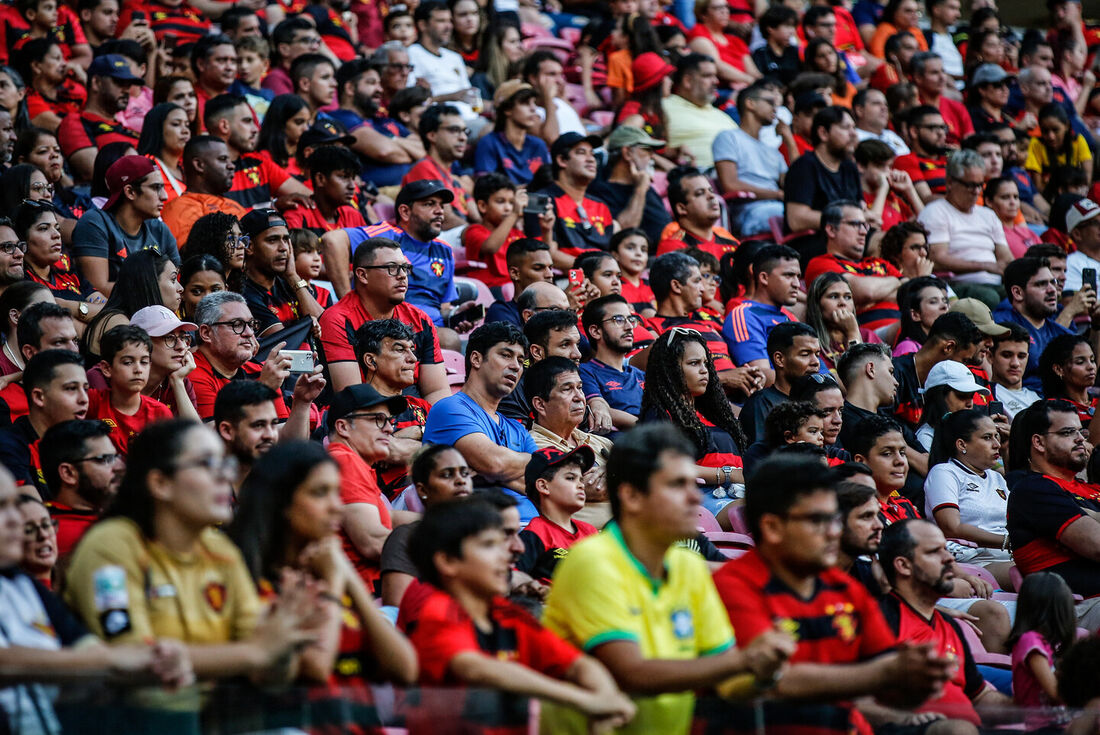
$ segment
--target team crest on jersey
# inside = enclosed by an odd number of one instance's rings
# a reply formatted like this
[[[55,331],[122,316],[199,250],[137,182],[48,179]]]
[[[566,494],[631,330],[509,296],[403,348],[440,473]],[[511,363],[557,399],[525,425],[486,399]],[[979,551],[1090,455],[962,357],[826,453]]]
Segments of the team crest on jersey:
[[[429,267],[433,274],[438,277],[443,275],[445,267],[443,261],[437,258],[433,258],[429,263]]]
[[[674,634],[677,638],[682,640],[690,638],[694,633],[694,627],[692,615],[690,611],[686,609],[679,609],[672,612],[670,617]]]
[[[410,405],[410,409],[412,413],[414,421],[416,425],[424,425],[426,421],[426,414],[421,406],[417,405]]]
[[[260,185],[260,177],[259,173],[255,169],[251,169],[246,174],[250,183],[254,185]]]
[[[118,425],[112,419],[108,418],[104,418],[100,420],[105,424],[112,429],[118,428]]]
[[[226,586],[218,582],[210,582],[204,587],[203,594],[205,599],[212,609],[216,612],[221,612],[224,607],[226,600]]]
[[[830,605],[825,608],[825,613],[833,616],[833,625],[841,641],[849,643],[855,639],[857,632],[857,626],[854,614],[854,606],[850,603],[841,603],[834,605]]]

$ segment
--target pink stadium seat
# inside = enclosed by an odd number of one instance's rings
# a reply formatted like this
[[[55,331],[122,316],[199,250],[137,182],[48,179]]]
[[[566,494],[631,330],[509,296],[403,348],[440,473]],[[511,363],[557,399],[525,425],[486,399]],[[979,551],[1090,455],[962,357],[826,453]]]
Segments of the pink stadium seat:
[[[444,365],[446,369],[449,384],[454,385],[462,385],[465,381],[465,370],[464,357],[461,353],[450,350],[445,349],[441,350],[443,355]]]
[[[986,569],[976,565],[959,563],[955,566],[971,575],[982,579],[992,585],[994,589],[998,589],[999,585],[993,575]]]
[[[755,542],[751,537],[743,534],[720,531],[711,531],[703,533],[707,539],[722,551],[728,548],[734,548],[747,549],[755,547]]]
[[[379,218],[380,222],[386,222],[391,223],[394,221],[395,213],[395,209],[393,203],[379,200],[373,204],[373,209]]]
[[[717,520],[713,514],[703,506],[698,506],[697,528],[704,533],[707,534],[714,532],[722,532],[721,526],[718,524]]]
[[[727,515],[732,531],[736,533],[748,536],[750,532],[744,517],[744,508],[740,505],[735,506],[731,505],[728,508]]]
[[[571,27],[565,27],[558,30],[558,33],[562,39],[569,42],[574,49],[579,42],[582,34],[582,29]]]
[[[602,128],[610,128],[614,122],[614,114],[612,111],[602,110],[597,110],[589,112],[589,117],[591,120]]]
[[[962,622],[958,627],[962,630],[963,636],[977,664],[991,666],[999,668],[1011,669],[1011,657],[1007,655],[990,653],[985,649],[980,637],[968,623]]]

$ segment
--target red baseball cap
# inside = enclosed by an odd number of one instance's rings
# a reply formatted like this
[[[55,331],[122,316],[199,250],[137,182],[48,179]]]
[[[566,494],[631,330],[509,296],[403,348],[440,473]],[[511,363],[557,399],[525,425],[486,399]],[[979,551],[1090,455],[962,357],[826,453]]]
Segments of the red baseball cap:
[[[149,159],[140,155],[128,155],[119,159],[108,168],[105,174],[105,181],[110,195],[102,208],[108,210],[118,203],[125,185],[142,178],[156,171],[156,165]]]
[[[657,85],[668,75],[675,71],[675,67],[663,59],[657,52],[644,52],[632,61],[633,82],[635,91],[643,91]]]

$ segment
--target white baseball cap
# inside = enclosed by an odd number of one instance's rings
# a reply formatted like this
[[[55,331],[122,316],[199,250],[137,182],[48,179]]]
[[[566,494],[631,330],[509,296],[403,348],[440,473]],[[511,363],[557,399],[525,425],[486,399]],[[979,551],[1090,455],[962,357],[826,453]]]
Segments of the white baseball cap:
[[[1070,233],[1081,224],[1095,218],[1100,215],[1100,205],[1087,198],[1083,198],[1071,205],[1066,215],[1066,232]]]
[[[191,330],[197,330],[197,325],[190,322],[183,322],[170,310],[162,305],[153,305],[141,309],[134,313],[130,320],[131,325],[141,327],[152,337],[161,337],[171,333],[182,327]]]
[[[943,385],[947,385],[956,391],[969,394],[978,393],[989,395],[989,390],[981,385],[976,381],[972,372],[965,365],[960,362],[948,360],[940,362],[933,366],[929,372],[922,393],[925,393],[932,388]]]

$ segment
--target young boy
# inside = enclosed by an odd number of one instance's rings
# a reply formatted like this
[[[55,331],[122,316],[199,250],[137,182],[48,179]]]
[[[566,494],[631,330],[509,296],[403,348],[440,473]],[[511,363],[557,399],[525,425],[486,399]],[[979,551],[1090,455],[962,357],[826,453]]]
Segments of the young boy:
[[[275,95],[273,91],[261,88],[260,84],[270,68],[269,59],[270,51],[268,43],[263,37],[247,36],[236,40],[235,45],[238,56],[238,78],[230,88],[229,93],[244,96],[258,117],[257,124],[261,123]]]
[[[623,295],[638,315],[649,318],[656,314],[656,306],[655,297],[647,282],[642,276],[648,266],[648,258],[650,244],[645,232],[638,228],[626,228],[615,234],[610,243],[610,252],[620,266],[620,277]]]
[[[100,352],[103,358],[100,367],[109,384],[109,389],[89,389],[89,404],[87,418],[104,420],[111,428],[111,438],[120,454],[126,455],[129,439],[153,422],[174,417],[171,410],[162,402],[142,394],[149,376],[153,341],[143,329],[130,325],[121,325],[108,330],[101,339]]]
[[[293,228],[289,231],[295,262],[295,270],[307,285],[307,289],[322,308],[326,308],[333,303],[332,294],[328,289],[315,285],[312,281],[320,276],[323,262],[319,249],[320,245],[318,236],[313,231],[303,228]]]
[[[308,178],[308,184],[313,191],[313,206],[307,207],[300,205],[286,211],[284,215],[289,227],[310,229],[319,237],[330,230],[354,227],[365,227],[367,223],[360,212],[351,205],[356,193],[356,184],[360,170],[360,162],[356,154],[343,145],[324,145],[316,147],[308,159],[301,161],[302,171]],[[303,141],[314,132],[308,132],[299,143],[299,153],[303,153],[302,148],[310,145]]]
[[[908,498],[901,496],[900,491],[904,488],[909,468],[907,456],[908,448],[900,424],[890,418],[879,415],[871,415],[859,421],[847,448],[851,452],[854,461],[866,464],[871,470],[880,504],[882,521],[887,525],[908,518],[922,518],[916,504]],[[923,491],[919,500],[923,506]]]
[[[540,625],[534,618],[504,598],[508,591],[510,557],[499,511],[477,496],[431,505],[410,538],[409,551],[423,584],[417,584],[403,597],[398,622],[416,648],[420,664],[420,682],[424,687],[423,713],[409,713],[409,732],[452,733],[480,724],[440,717],[429,701],[434,686],[459,685],[503,690],[505,697],[493,714],[493,733],[526,733],[528,714],[526,705],[506,695],[535,696],[575,708],[601,724],[616,727],[629,722],[635,711],[634,703],[621,693],[604,667]],[[449,695],[449,711],[463,711]]]
[[[796,11],[783,5],[776,5],[767,9],[759,18],[759,29],[765,40],[765,45],[753,51],[752,56],[754,62],[763,75],[776,78],[784,85],[788,85],[799,73],[801,69],[798,47],[791,44],[791,39],[796,35],[799,15]]]
[[[1004,404],[1004,412],[1012,419],[1019,411],[1042,399],[1037,393],[1023,385],[1024,373],[1029,359],[1030,337],[1026,330],[1014,323],[1005,322],[999,325],[1009,329],[1007,334],[992,337],[993,345],[990,360],[992,371],[994,399]]]
[[[824,418],[826,414],[809,401],[786,401],[772,408],[765,420],[765,441],[774,449],[785,445],[803,442],[824,447]]]
[[[470,224],[462,236],[468,260],[485,262],[488,267],[471,271],[470,275],[479,279],[492,289],[510,283],[506,258],[508,246],[514,241],[526,237],[522,227],[523,208],[527,205],[527,195],[525,191],[517,192],[515,186],[507,176],[497,173],[490,173],[478,179],[475,184],[473,195],[483,222]]]
[[[596,460],[593,450],[587,446],[580,446],[568,453],[554,448],[543,448],[532,454],[525,471],[526,494],[539,512],[539,516],[533,519],[519,535],[526,549],[515,566],[537,580],[550,581],[556,563],[566,555],[568,548],[577,541],[597,533],[597,529],[589,523],[573,519],[573,515],[585,507],[585,496],[583,476]]]

